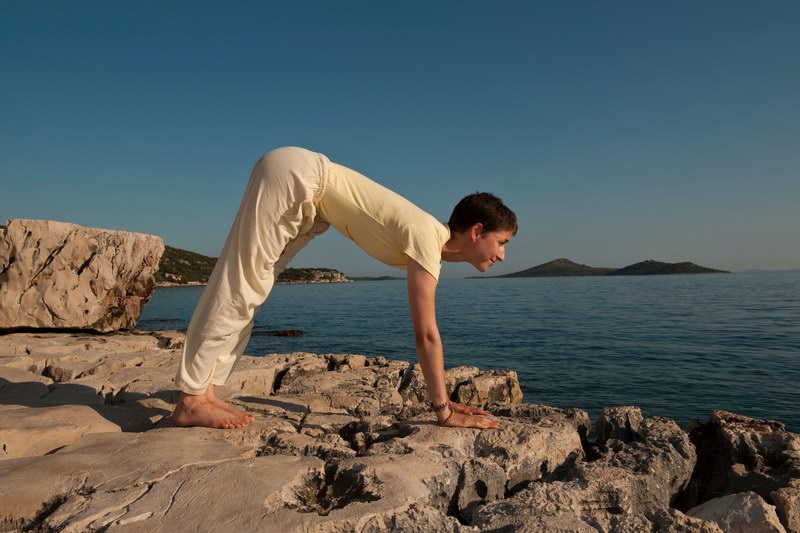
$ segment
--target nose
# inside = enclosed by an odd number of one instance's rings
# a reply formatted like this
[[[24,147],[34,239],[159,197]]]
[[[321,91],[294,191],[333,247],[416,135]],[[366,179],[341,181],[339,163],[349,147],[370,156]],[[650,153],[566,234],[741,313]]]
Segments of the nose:
[[[503,248],[502,247],[497,255],[497,260],[502,261],[504,261],[504,258],[505,252]]]

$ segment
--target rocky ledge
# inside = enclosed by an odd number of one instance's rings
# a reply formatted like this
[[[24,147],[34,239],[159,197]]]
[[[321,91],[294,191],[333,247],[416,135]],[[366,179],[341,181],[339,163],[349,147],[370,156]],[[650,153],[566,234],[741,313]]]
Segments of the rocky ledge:
[[[11,334],[0,337],[0,530],[81,531],[263,530],[333,532],[421,531],[429,532],[532,531],[643,532],[800,531],[800,438],[775,422],[755,420],[719,411],[687,433],[666,417],[644,418],[637,407],[606,408],[593,427],[586,412],[524,403],[515,372],[459,367],[446,371],[452,399],[485,406],[502,421],[499,431],[439,427],[424,405],[426,394],[420,368],[405,362],[354,355],[277,354],[243,358],[221,394],[259,417],[243,431],[171,427],[169,415],[177,395],[172,382],[184,338],[177,332],[131,333],[97,336],[80,333]]]

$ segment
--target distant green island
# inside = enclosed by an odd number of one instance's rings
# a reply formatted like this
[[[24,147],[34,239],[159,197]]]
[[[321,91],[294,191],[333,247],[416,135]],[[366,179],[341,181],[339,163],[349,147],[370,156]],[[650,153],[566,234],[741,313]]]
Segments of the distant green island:
[[[538,277],[618,276],[637,275],[692,274],[710,274],[731,272],[700,266],[690,262],[669,263],[650,260],[640,262],[621,268],[595,267],[577,263],[561,258],[522,271],[496,276],[473,276],[469,279],[484,279]],[[166,245],[156,276],[156,283],[160,286],[182,286],[203,285],[207,283],[217,259]],[[328,268],[287,268],[278,278],[277,283],[334,283],[360,281],[404,280],[404,277],[386,276],[347,277],[342,272]]]
[[[165,245],[165,251],[161,258],[155,281],[158,286],[194,286],[206,284],[218,259]],[[338,283],[351,281],[342,273],[334,269],[326,268],[287,268],[277,279],[277,283]]]
[[[399,277],[393,276],[386,275],[382,276],[357,276],[359,277],[350,276],[347,278],[353,281],[378,281],[401,280],[406,280],[406,277]]]
[[[532,277],[567,277],[590,276],[659,275],[684,274],[706,274],[731,273],[727,271],[703,267],[690,262],[671,263],[648,260],[637,263],[621,268],[595,267],[577,263],[564,258],[560,258],[522,271],[496,276],[476,276],[472,278],[509,278]]]

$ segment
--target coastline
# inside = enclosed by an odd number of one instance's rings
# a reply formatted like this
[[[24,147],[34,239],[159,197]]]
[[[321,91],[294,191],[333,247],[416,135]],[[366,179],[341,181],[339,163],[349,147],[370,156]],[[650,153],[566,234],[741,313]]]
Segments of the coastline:
[[[277,285],[289,285],[312,284],[350,283],[354,283],[354,280],[346,279],[337,279],[335,280],[306,280],[278,281],[274,283]],[[174,283],[175,282],[159,282],[155,284],[155,288],[170,287],[189,287],[206,286],[208,283],[200,282]]]
[[[583,410],[524,403],[516,372],[459,367],[446,370],[446,385],[453,401],[484,406],[502,423],[499,430],[439,427],[427,407],[427,394],[419,365],[367,355],[294,353],[244,357],[219,393],[239,407],[258,414],[255,422],[240,431],[173,427],[169,417],[177,397],[173,381],[185,336],[176,331],[130,332],[102,335],[83,333],[16,333],[0,336],[0,424],[4,449],[0,466],[0,522],[4,529],[113,530],[133,524],[146,529],[204,528],[221,520],[229,527],[252,531],[270,522],[289,532],[320,528],[330,531],[362,530],[367,525],[399,531],[425,524],[425,531],[479,531],[502,528],[636,530],[720,531],[714,521],[702,518],[703,505],[757,505],[779,526],[776,509],[791,531],[790,512],[800,497],[800,436],[786,431],[782,424],[715,411],[707,423],[687,432],[663,416],[645,418],[635,406],[607,408],[593,422]]]

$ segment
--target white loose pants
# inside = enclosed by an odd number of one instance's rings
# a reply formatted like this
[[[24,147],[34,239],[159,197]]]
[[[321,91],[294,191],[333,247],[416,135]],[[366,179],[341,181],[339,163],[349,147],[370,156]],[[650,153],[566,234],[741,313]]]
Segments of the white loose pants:
[[[294,256],[312,239],[328,229],[328,223],[317,216],[317,205],[323,194],[330,161],[325,156],[300,148],[291,147],[277,149],[266,154],[255,165],[236,217],[219,258],[192,316],[188,330],[176,382],[179,389],[187,394],[203,394],[209,384],[221,385],[225,383],[249,341],[254,314],[267,298],[278,276]]]

